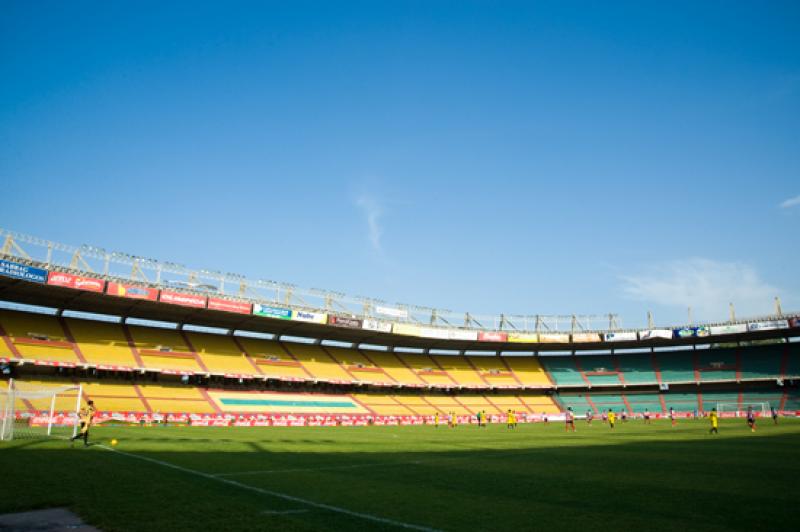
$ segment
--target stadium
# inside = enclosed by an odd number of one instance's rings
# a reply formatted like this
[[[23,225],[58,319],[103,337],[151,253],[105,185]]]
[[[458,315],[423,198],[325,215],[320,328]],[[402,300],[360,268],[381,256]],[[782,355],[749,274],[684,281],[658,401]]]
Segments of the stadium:
[[[475,474],[488,485],[504,484],[506,476],[485,466],[528,468],[530,459],[558,487],[554,464],[587,445],[586,459],[641,468],[635,445],[677,455],[661,459],[667,465],[685,451],[723,466],[737,456],[718,456],[725,449],[756,454],[759,468],[783,459],[800,426],[794,419],[800,412],[800,316],[777,309],[774,315],[724,322],[619,330],[610,315],[605,329],[589,329],[592,316],[465,316],[458,326],[453,315],[429,309],[395,306],[382,302],[207,271],[87,246],[76,247],[3,230],[0,266],[0,358],[3,374],[3,457],[30,466],[25,446],[37,441],[60,465],[47,460],[42,468],[111,467],[99,475],[124,475],[109,462],[159,479],[157,486],[125,491],[126,504],[87,516],[105,529],[137,529],[123,516],[188,481],[197,507],[180,510],[202,519],[213,519],[204,507],[229,503],[206,497],[260,498],[272,510],[243,513],[231,527],[345,528],[394,528],[445,529],[465,518],[450,514],[446,479],[433,482],[437,499],[421,484],[422,500],[411,486],[428,482],[433,468],[460,486]],[[78,413],[90,400],[96,409],[90,441],[104,456],[88,467],[65,441],[79,434]],[[462,521],[458,527],[517,527],[522,513],[473,493],[470,504],[488,504],[476,522]],[[756,448],[735,438],[752,436],[743,422],[748,410],[753,411],[770,446]],[[725,435],[715,442],[706,441],[709,412],[718,412]],[[617,497],[636,497],[616,484],[618,472],[598,482]],[[51,507],[71,496],[49,492],[33,504]],[[192,528],[193,522],[170,516],[158,529]],[[657,500],[670,495],[657,478],[647,488]],[[45,470],[25,474],[37,486],[47,485]],[[389,495],[375,485],[380,477],[399,487]],[[577,420],[577,431],[563,430],[572,416]],[[55,483],[71,477],[68,471],[59,471]],[[430,511],[415,512],[419,504],[432,504]],[[308,481],[319,496],[306,497]],[[605,418],[612,412],[618,417],[616,427]],[[584,503],[603,503],[583,493]],[[689,473],[681,479],[691,485],[696,480]],[[626,527],[640,517],[627,515]],[[764,482],[782,482],[780,474]]]
[[[7,0],[0,15],[0,441],[0,532],[357,531],[607,531],[720,532],[788,529],[797,521],[800,427],[800,252],[794,233],[800,214],[800,2],[561,2],[460,0],[318,1],[31,2]]]

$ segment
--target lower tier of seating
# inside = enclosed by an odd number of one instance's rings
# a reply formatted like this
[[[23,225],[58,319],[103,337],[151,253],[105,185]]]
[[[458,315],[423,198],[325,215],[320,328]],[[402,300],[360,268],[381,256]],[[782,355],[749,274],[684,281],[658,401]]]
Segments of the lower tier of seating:
[[[688,393],[684,392],[640,393],[635,392],[619,394],[585,392],[577,394],[562,393],[556,396],[556,400],[565,407],[571,407],[575,413],[581,415],[587,412],[598,414],[609,410],[641,413],[648,411],[655,413],[666,413],[671,409],[680,412],[707,412],[713,408],[728,409],[745,409],[749,404],[759,409],[762,404],[780,411],[800,411],[800,391],[794,388],[786,389],[775,387],[756,388],[704,391]]]
[[[84,400],[92,400],[99,411],[150,413],[231,414],[340,414],[394,416],[422,416],[455,414],[465,416],[476,415],[479,411],[492,415],[501,415],[511,409],[520,414],[555,414],[561,409],[549,396],[530,394],[466,395],[420,394],[344,393],[340,394],[253,390],[209,389],[181,384],[133,384],[129,382],[99,381],[70,381],[40,378],[14,380],[16,388],[23,392],[71,388],[56,396],[55,409],[62,412],[75,412],[79,386]],[[21,411],[41,411],[50,409],[50,398],[20,399],[15,408]],[[8,384],[0,381],[0,388],[6,388]]]

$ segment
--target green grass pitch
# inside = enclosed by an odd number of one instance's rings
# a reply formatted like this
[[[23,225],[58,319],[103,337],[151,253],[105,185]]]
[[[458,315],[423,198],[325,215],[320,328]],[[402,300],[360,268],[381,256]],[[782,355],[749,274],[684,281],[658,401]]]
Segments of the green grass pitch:
[[[742,420],[723,420],[717,436],[709,435],[707,420],[683,421],[674,429],[664,420],[648,426],[637,420],[619,424],[613,432],[605,424],[578,422],[578,432],[566,435],[562,423],[523,425],[512,431],[499,424],[485,429],[464,425],[452,430],[443,426],[304,428],[95,427],[92,431],[95,447],[71,446],[63,440],[19,440],[0,444],[0,466],[4,476],[0,513],[61,506],[71,508],[89,523],[107,531],[248,530],[398,530],[405,526],[441,530],[741,530],[779,530],[794,522],[799,497],[794,491],[800,476],[800,420],[760,421],[757,433],[751,433]],[[114,451],[105,447],[113,437],[120,440]]]

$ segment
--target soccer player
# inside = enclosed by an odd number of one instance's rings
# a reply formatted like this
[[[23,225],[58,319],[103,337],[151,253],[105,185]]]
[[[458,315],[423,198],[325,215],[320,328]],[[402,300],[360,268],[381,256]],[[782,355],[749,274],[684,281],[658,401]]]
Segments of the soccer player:
[[[649,409],[646,408],[643,415],[644,419],[644,423],[649,425],[650,423],[650,414]]]
[[[627,412],[623,409],[621,413],[621,418],[623,422],[623,423],[627,422]]]
[[[572,407],[568,407],[567,411],[565,413],[565,431],[569,432],[570,431],[575,432],[574,413],[573,415]]]
[[[669,412],[669,417],[671,421],[672,427],[675,427],[677,423],[676,417],[675,413],[674,408],[670,407]]]
[[[718,418],[716,408],[713,408],[709,416],[711,423],[710,435],[711,434],[718,434]]]
[[[586,418],[587,424],[589,424],[590,425],[593,418],[593,413],[591,410],[587,410],[586,414]]]
[[[614,429],[616,419],[616,415],[613,409],[609,409],[608,412],[608,419],[609,425],[611,429]]]
[[[86,407],[82,408],[78,413],[80,424],[79,432],[69,440],[72,444],[77,439],[84,439],[84,446],[89,446],[88,441],[89,429],[92,423],[96,411],[93,400],[89,400]]]
[[[771,405],[771,414],[774,424],[777,425],[778,423],[778,414],[777,410],[773,407]]]
[[[435,428],[438,428],[439,424],[439,413],[440,412],[436,411],[434,416],[434,420]]]
[[[755,432],[756,428],[756,421],[755,414],[752,408],[752,406],[748,406],[747,413],[747,423],[751,430],[751,432]]]
[[[512,410],[508,408],[507,413],[507,428],[510,429],[514,428],[514,423]]]
[[[486,428],[487,426],[487,415],[485,410],[482,411],[482,416],[483,428]]]

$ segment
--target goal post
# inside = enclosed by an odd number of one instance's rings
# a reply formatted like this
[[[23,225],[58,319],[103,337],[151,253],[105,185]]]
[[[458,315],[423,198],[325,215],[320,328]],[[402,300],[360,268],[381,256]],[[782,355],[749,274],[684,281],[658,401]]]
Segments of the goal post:
[[[757,413],[762,417],[766,417],[770,415],[770,402],[744,402],[740,403],[734,402],[718,402],[716,405],[717,411],[720,416],[731,417],[741,417],[745,416],[749,406],[752,407],[753,411]]]
[[[0,426],[0,440],[24,439],[46,437],[59,437],[66,438],[76,436],[78,427],[77,413],[80,409],[83,396],[82,385],[47,386],[39,384],[20,383],[11,378],[5,389],[0,389],[0,411],[2,415]]]

